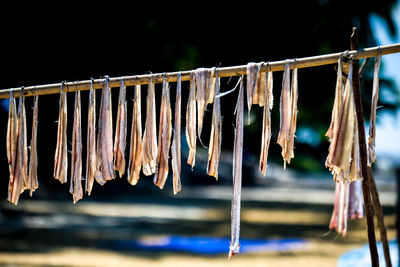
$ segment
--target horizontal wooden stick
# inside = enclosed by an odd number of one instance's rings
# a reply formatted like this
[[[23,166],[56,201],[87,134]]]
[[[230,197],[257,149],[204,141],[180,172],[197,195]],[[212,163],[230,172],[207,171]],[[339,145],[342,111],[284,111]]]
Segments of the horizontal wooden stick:
[[[124,76],[124,81],[126,86],[132,86],[136,84],[148,84],[151,78],[154,83],[161,83],[164,75],[169,82],[176,82],[179,72],[170,72],[166,73],[149,74],[130,76]],[[309,57],[297,58],[295,64],[297,68],[305,68],[331,64],[336,63],[343,52],[335,53]],[[349,55],[356,59],[368,58],[377,56],[380,50],[382,55],[391,54],[400,52],[400,43],[357,50],[349,51]],[[61,83],[50,84],[24,87],[23,94],[25,96],[57,94],[60,92]],[[218,70],[219,77],[224,77],[237,76],[246,74],[246,65],[238,65],[240,66],[222,67]],[[89,80],[82,80],[84,81],[72,82],[68,82],[64,83],[67,92],[72,92],[78,90],[89,90],[91,81]],[[267,62],[261,69],[261,71],[282,71],[287,60],[280,60],[282,61]],[[0,90],[0,99],[9,98],[11,91],[14,95],[14,97],[19,97],[20,88],[13,88]],[[112,77],[110,80],[110,87],[120,87],[121,77]],[[93,79],[93,85],[95,89],[101,89],[105,79]],[[182,81],[188,81],[193,70],[180,72]]]

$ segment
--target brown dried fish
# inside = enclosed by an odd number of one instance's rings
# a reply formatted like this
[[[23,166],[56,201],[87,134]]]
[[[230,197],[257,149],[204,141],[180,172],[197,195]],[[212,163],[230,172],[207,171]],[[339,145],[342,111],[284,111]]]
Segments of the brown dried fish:
[[[247,98],[248,116],[248,124],[250,124],[250,112],[253,102],[257,102],[258,103],[258,79],[260,75],[260,71],[261,65],[257,63],[248,63],[247,66],[246,70],[247,74],[246,79],[247,86],[246,87],[247,90],[246,94]]]
[[[236,122],[234,142],[233,157],[233,191],[231,213],[231,241],[230,245],[229,258],[230,258],[239,253],[240,243],[239,245],[240,227],[240,210],[242,178],[242,168],[243,146],[243,123],[244,101],[244,88],[243,80],[244,78],[242,74],[241,80],[238,99],[236,109]]]
[[[379,72],[381,61],[381,56],[380,54],[376,57],[375,62],[374,70],[373,83],[373,88],[371,106],[371,116],[369,129],[368,146],[368,166],[370,166],[371,168],[372,163],[376,161],[375,146],[375,139],[376,133],[375,129],[376,117],[376,112],[379,94]]]
[[[132,185],[136,185],[140,177],[140,172],[142,164],[142,150],[143,146],[142,141],[142,133],[141,110],[141,85],[135,85],[134,96],[133,109],[132,122],[131,133],[130,152],[128,172],[128,182]]]
[[[126,146],[127,124],[127,117],[126,86],[122,77],[120,87],[118,108],[116,130],[114,144],[114,169],[118,171],[120,178],[124,175],[125,171],[125,150]]]
[[[72,138],[72,145],[71,168],[70,192],[73,196],[73,202],[74,204],[78,201],[83,198],[82,179],[82,148],[81,125],[81,108],[80,91],[77,90],[75,93],[74,116]]]
[[[112,109],[111,94],[109,86],[109,78],[108,75],[105,79],[105,82],[103,86],[100,107],[99,122],[97,144],[96,167],[95,178],[98,183],[102,185],[107,181],[115,178],[115,172],[113,166],[113,137],[112,114]]]
[[[268,151],[270,142],[271,134],[271,117],[270,110],[272,107],[272,105],[266,104],[264,105],[263,116],[262,133],[260,157],[259,168],[264,177],[266,174],[267,167]],[[267,82],[265,87],[264,98],[264,103],[270,103],[270,99],[269,99],[272,94],[273,80],[272,72],[268,71],[268,77]]]
[[[59,104],[59,117],[58,122],[57,143],[55,155],[54,161],[55,159],[54,170],[53,175],[55,179],[57,179],[62,183],[67,182],[68,158],[67,149],[67,132],[66,134],[67,126],[67,100],[66,93],[64,90],[64,86],[62,83],[61,88]]]
[[[30,196],[32,196],[33,192],[38,188],[37,167],[38,166],[37,149],[37,138],[38,116],[38,104],[39,96],[35,94],[34,99],[33,119],[32,122],[32,133],[30,147],[30,159],[28,177],[28,188],[30,191]]]
[[[157,170],[154,177],[153,181],[155,185],[162,189],[163,189],[165,183],[168,175],[168,162],[172,131],[172,126],[171,122],[172,118],[169,91],[169,85],[164,75],[163,79],[162,92],[162,96],[160,112],[160,123],[158,139]]]
[[[214,177],[218,180],[218,169],[221,150],[222,130],[221,109],[220,98],[215,96],[213,107],[212,120],[212,126],[211,131],[208,151],[208,155],[207,174]],[[220,90],[220,79],[218,76],[215,83],[214,90],[215,90],[214,95],[218,95]]]
[[[196,89],[195,74],[192,73],[190,79],[190,88],[189,95],[187,103],[186,116],[186,127],[185,132],[187,143],[189,147],[189,153],[187,163],[191,166],[192,170],[195,165],[196,145],[196,138],[197,140],[196,133]]]
[[[171,147],[171,152],[172,156],[171,165],[173,173],[173,191],[175,195],[182,189],[180,177],[181,173],[181,73],[179,73],[178,76],[176,91],[175,113],[174,120],[174,134]]]
[[[87,147],[86,170],[86,175],[85,190],[88,195],[90,195],[92,190],[93,184],[95,178],[96,166],[96,138],[95,134],[96,124],[96,100],[95,91],[93,87],[93,80],[91,80],[89,95],[88,119],[87,134]]]
[[[17,158],[18,135],[18,129],[16,104],[15,99],[12,92],[11,94],[10,92],[9,105],[8,123],[7,128],[7,141],[6,139],[7,147],[7,155],[9,167],[9,171],[10,175],[9,182],[8,197],[10,201],[15,182],[16,156]]]
[[[286,163],[290,164],[291,158],[294,158],[294,154],[293,150],[294,146],[294,134],[296,130],[297,110],[297,98],[298,94],[297,83],[297,68],[294,67],[292,74],[292,82],[290,85],[290,70],[289,61],[286,61],[283,77],[282,90],[281,96],[280,117],[280,130],[277,143],[281,145],[282,149],[282,156],[284,160],[284,168],[286,168]]]
[[[157,144],[156,121],[155,98],[154,89],[154,85],[151,78],[148,87],[148,91],[146,103],[147,104],[146,111],[146,117],[145,128],[143,136],[143,161],[142,163],[143,173],[148,176],[155,173],[157,169],[157,165],[156,161],[157,155]]]

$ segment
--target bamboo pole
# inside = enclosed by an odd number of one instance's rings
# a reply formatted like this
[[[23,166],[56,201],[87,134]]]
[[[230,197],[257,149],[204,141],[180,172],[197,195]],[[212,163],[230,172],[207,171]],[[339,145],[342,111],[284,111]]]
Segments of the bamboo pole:
[[[189,70],[187,71],[137,75],[133,76],[115,77],[110,78],[110,87],[119,87],[122,78],[123,78],[126,86],[132,86],[136,84],[148,84],[151,78],[154,83],[161,83],[164,75],[167,81],[172,82],[176,82],[179,73],[181,73],[181,81],[190,81],[190,76],[193,70]],[[296,58],[296,68],[304,68],[313,67],[337,63],[337,61],[344,52],[337,52],[339,53],[334,53],[316,56],[300,58]],[[354,59],[363,59],[377,56],[380,49],[382,55],[397,53],[400,53],[400,43],[397,43],[378,47],[374,47],[357,50],[348,51],[348,56],[353,56]],[[61,83],[53,83],[55,84],[38,85],[34,86],[24,87],[23,94],[25,96],[57,94],[60,92]],[[240,66],[221,67],[218,71],[218,77],[224,77],[237,76],[246,74],[246,65],[238,65]],[[72,82],[68,82],[64,83],[67,92],[72,92],[78,90],[89,90],[90,86],[91,80],[82,80],[84,81]],[[267,68],[271,71],[283,71],[286,60],[280,60],[267,63],[260,70],[265,72]],[[14,97],[19,97],[20,88],[12,88],[0,90],[0,99],[9,98],[10,92],[14,93]],[[93,79],[93,85],[94,89],[101,89],[105,79]]]
[[[355,59],[353,62],[353,88],[357,119],[358,129],[359,148],[360,158],[362,177],[362,187],[365,209],[367,225],[367,230],[370,253],[371,261],[371,266],[375,267],[379,267],[379,258],[378,254],[375,234],[373,210],[371,198],[370,178],[368,169],[367,160],[367,153],[365,133],[364,118],[362,104],[360,84],[359,69],[359,60]],[[352,50],[358,48],[358,29],[354,27],[350,38]]]

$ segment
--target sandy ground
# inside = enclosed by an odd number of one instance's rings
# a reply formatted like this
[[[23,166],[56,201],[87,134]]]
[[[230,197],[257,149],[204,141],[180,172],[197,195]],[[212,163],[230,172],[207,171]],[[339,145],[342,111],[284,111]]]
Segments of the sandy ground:
[[[1,202],[2,215],[0,219],[0,266],[192,266],[336,266],[338,257],[345,252],[363,245],[367,242],[365,220],[350,221],[348,234],[345,238],[327,230],[332,209],[332,205],[323,200],[334,193],[328,190],[320,192],[321,204],[313,198],[301,202],[267,199],[255,202],[257,192],[244,188],[242,208],[241,237],[270,239],[279,238],[303,238],[309,240],[311,244],[299,250],[276,252],[242,253],[228,261],[227,254],[208,256],[178,252],[148,252],[114,248],[108,245],[109,241],[154,238],[171,235],[230,237],[230,201],[224,198],[224,189],[220,188],[220,197],[204,199],[199,188],[195,194],[188,187],[187,194],[177,198],[137,198],[133,201],[117,202],[82,201],[74,206],[70,201],[24,200],[16,207],[6,202]],[[384,208],[389,239],[395,238],[395,211],[390,199],[385,193],[392,194],[392,190],[387,190],[381,194],[389,201]],[[294,191],[286,197],[297,199]]]

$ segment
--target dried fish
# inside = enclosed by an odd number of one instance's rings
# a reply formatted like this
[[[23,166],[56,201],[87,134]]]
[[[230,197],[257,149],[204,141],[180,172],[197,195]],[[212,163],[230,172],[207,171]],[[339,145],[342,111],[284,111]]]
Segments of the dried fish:
[[[109,86],[109,78],[110,77],[106,76],[102,91],[102,97],[101,97],[98,132],[97,140],[96,167],[95,178],[98,183],[103,186],[107,180],[115,179],[115,172],[113,166],[113,137],[112,114],[112,109],[111,94]]]
[[[78,89],[75,93],[74,116],[73,126],[72,143],[71,169],[70,192],[73,196],[73,200],[74,204],[78,201],[83,198],[82,179],[82,153],[81,120],[81,107],[80,92]]]
[[[116,130],[114,144],[114,169],[118,171],[120,178],[124,175],[125,171],[125,150],[126,146],[127,124],[127,117],[126,86],[122,77],[120,86],[119,97],[117,117]]]
[[[215,177],[218,181],[218,171],[219,161],[221,150],[222,130],[221,109],[220,98],[216,97],[214,101],[213,107],[212,120],[212,125],[210,138],[208,151],[208,155],[207,174]],[[220,90],[220,78],[218,77],[215,84],[215,95],[218,95]]]
[[[156,160],[157,156],[157,140],[156,125],[155,102],[154,85],[151,78],[148,87],[148,91],[146,103],[147,104],[146,111],[146,117],[145,128],[143,136],[143,161],[142,163],[143,173],[148,176],[155,173],[157,168]]]
[[[133,109],[132,122],[131,133],[130,152],[128,172],[128,182],[132,185],[136,185],[138,181],[140,176],[140,172],[142,164],[142,150],[143,146],[142,141],[142,133],[141,110],[141,85],[135,85],[134,96]]]
[[[335,123],[334,121],[334,131],[332,136],[333,138],[331,142],[330,150],[326,161],[326,165],[332,172],[336,181],[347,180],[351,180],[349,177],[349,173],[351,165],[353,152],[356,153],[357,148],[355,148],[354,140],[358,139],[356,127],[357,124],[355,111],[354,98],[352,86],[352,64],[350,64],[349,72],[345,88],[343,102],[341,106],[340,114]]]
[[[265,104],[264,106],[263,113],[262,136],[261,143],[261,147],[259,167],[260,170],[264,177],[266,174],[267,167],[268,151],[270,142],[271,134],[271,117],[270,110],[273,105]],[[270,103],[270,99],[269,99],[272,94],[272,90],[273,84],[272,77],[272,72],[268,71],[268,77],[267,82],[265,87],[264,98],[264,103]]]
[[[33,192],[38,188],[37,167],[38,166],[37,149],[37,138],[38,116],[38,104],[39,96],[35,94],[34,99],[33,119],[32,122],[32,133],[30,147],[30,159],[28,177],[28,184],[27,186],[30,191],[30,196],[32,196]]]
[[[376,57],[374,69],[373,84],[373,88],[371,106],[371,116],[369,129],[368,148],[368,166],[369,166],[373,165],[371,164],[376,161],[375,146],[375,139],[376,133],[375,129],[376,117],[376,112],[379,94],[379,72],[381,61],[381,56],[380,54]]]
[[[292,82],[290,85],[290,70],[289,61],[287,61],[284,70],[282,87],[280,113],[280,130],[277,143],[281,145],[282,149],[282,156],[284,160],[284,168],[286,168],[286,163],[290,164],[291,158],[294,158],[294,134],[296,130],[297,112],[297,99],[298,95],[297,82],[297,68],[294,67],[292,74]]]
[[[172,118],[169,91],[169,85],[164,75],[163,79],[162,92],[162,96],[160,112],[160,123],[158,139],[158,144],[157,165],[158,167],[153,180],[154,184],[161,189],[163,189],[165,183],[168,175],[168,162],[172,131],[172,126],[171,122]]]
[[[86,170],[86,175],[85,190],[88,195],[90,195],[92,190],[93,184],[95,178],[96,168],[96,138],[95,134],[96,126],[96,100],[95,91],[93,87],[93,80],[91,80],[89,95],[88,119],[87,134],[87,147]]]
[[[361,185],[361,180],[357,180],[353,182],[336,183],[335,194],[335,198],[334,207],[329,227],[332,230],[336,230],[339,234],[346,235],[347,231],[347,223],[348,219],[352,219],[363,218],[364,215]]]
[[[189,147],[189,153],[187,163],[193,168],[195,164],[196,146],[196,92],[196,88],[195,75],[191,73],[190,82],[190,88],[189,95],[187,103],[186,116],[186,125],[185,132],[187,143]]]
[[[210,89],[209,91],[210,85],[211,72],[209,69],[205,68],[199,68],[195,70],[196,84],[196,90],[197,112],[197,118],[198,116],[197,123],[198,133],[199,140],[201,135],[203,123],[204,112],[209,101],[209,99]]]
[[[181,173],[181,73],[179,73],[177,82],[176,91],[175,111],[174,124],[174,134],[172,142],[171,149],[172,158],[171,163],[173,174],[173,191],[175,195],[182,189],[180,177]]]
[[[11,201],[12,193],[14,189],[14,185],[16,185],[15,174],[17,157],[18,135],[18,122],[15,98],[14,99],[13,93],[10,93],[9,104],[8,124],[7,127],[7,141],[6,139],[7,147],[7,156],[8,160],[10,177],[9,179],[8,200]]]
[[[248,124],[250,124],[250,112],[253,102],[257,102],[258,104],[258,77],[259,79],[261,65],[257,63],[248,63],[246,68],[247,72],[246,80],[247,84],[246,88],[247,90],[247,97],[248,117]]]
[[[236,122],[234,142],[233,161],[233,191],[231,213],[231,241],[230,245],[229,258],[230,258],[239,253],[240,243],[239,245],[240,225],[240,207],[241,197],[242,175],[242,168],[243,146],[243,122],[244,102],[243,81],[244,77],[241,75],[241,80],[238,99],[236,109]]]
[[[66,134],[67,126],[67,101],[66,92],[64,91],[64,87],[63,82],[61,86],[59,105],[59,117],[58,122],[57,143],[55,155],[54,161],[55,159],[54,170],[53,175],[55,179],[57,179],[62,183],[66,183],[67,181],[68,160],[67,147],[67,132]]]

